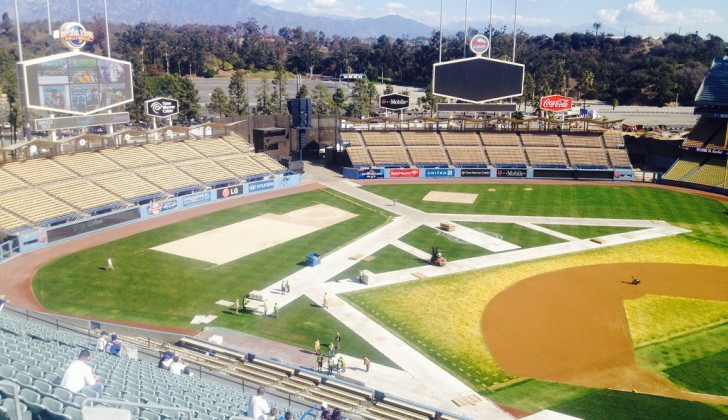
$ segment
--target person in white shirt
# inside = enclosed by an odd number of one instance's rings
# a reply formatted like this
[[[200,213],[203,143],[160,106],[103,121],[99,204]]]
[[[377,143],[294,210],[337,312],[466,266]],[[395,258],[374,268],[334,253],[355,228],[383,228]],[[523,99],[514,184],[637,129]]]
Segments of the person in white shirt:
[[[75,393],[79,393],[83,389],[88,389],[94,391],[100,397],[103,393],[103,387],[100,376],[93,373],[91,368],[88,364],[90,357],[90,352],[84,348],[81,352],[77,360],[73,361],[66,370],[61,382],[61,386]]]
[[[108,334],[107,332],[103,331],[97,340],[96,347],[99,352],[105,352],[107,344],[107,340],[106,337]]]
[[[270,408],[267,402],[263,397],[265,394],[265,390],[263,387],[259,387],[256,395],[250,397],[248,405],[248,411],[247,415],[252,418],[256,420],[266,420],[270,413]]]
[[[185,375],[190,375],[189,369],[187,364],[183,362],[179,356],[175,355],[172,360],[173,360],[169,367],[169,371],[173,374],[178,375],[187,374]]]

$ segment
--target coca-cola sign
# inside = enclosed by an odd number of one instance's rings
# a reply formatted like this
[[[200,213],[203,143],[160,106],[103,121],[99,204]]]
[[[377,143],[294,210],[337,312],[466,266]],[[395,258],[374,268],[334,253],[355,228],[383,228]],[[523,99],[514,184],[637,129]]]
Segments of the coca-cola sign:
[[[549,95],[551,96],[541,97],[540,102],[540,107],[541,109],[555,112],[564,111],[571,109],[573,105],[573,100],[572,98],[559,95]]]
[[[488,51],[490,44],[489,39],[485,35],[479,34],[473,37],[470,42],[470,47],[471,51],[477,55],[481,55]]]

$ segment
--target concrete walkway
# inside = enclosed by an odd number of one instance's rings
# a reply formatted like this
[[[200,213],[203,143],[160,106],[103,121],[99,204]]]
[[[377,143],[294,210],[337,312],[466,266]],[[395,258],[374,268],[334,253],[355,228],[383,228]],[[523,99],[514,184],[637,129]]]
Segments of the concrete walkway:
[[[466,214],[430,214],[363,190],[356,183],[341,179],[320,181],[328,188],[378,207],[396,215],[390,223],[323,257],[321,264],[315,267],[306,267],[282,280],[289,283],[291,292],[285,295],[280,292],[280,280],[262,291],[263,296],[267,297],[269,312],[276,302],[283,311],[286,305],[303,295],[320,304],[326,299],[328,312],[357,333],[403,369],[400,374],[376,364],[369,373],[362,370],[361,355],[345,355],[349,368],[347,374],[373,388],[476,419],[508,419],[513,418],[491,402],[481,398],[478,404],[459,407],[452,400],[476,394],[470,388],[383,327],[336,296],[341,293],[416,280],[422,276],[433,277],[534,259],[560,255],[679,234],[688,231],[659,221],[492,215]],[[422,225],[438,228],[441,222],[453,222],[458,221],[505,223],[513,223],[566,240],[558,244],[525,249],[461,225],[448,234],[460,240],[475,244],[496,253],[489,255],[449,262],[444,268],[430,265],[376,274],[374,284],[366,285],[359,283],[357,279],[344,279],[329,281],[358,262],[360,258],[373,254],[388,245],[392,245],[421,259],[429,259],[429,254],[402,242],[398,239]],[[634,232],[603,236],[597,242],[568,236],[542,226],[551,224],[597,226],[619,226],[636,228]],[[249,305],[260,312],[263,306],[262,302],[253,302]]]

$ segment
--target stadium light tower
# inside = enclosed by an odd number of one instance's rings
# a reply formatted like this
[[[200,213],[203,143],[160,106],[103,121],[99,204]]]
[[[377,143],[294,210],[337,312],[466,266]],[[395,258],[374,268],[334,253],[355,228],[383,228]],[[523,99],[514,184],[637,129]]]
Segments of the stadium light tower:
[[[463,54],[463,58],[465,58],[467,53],[468,37],[468,6],[469,0],[465,0],[465,8],[464,37]]]
[[[515,0],[514,18],[513,31],[513,48],[512,61],[515,62],[516,58],[516,42],[517,30],[516,28],[517,20],[518,0]]]
[[[443,0],[440,0],[440,11],[439,32],[439,62],[442,62],[442,42],[443,38],[442,34],[443,26]],[[17,3],[16,5],[16,11],[17,9]]]
[[[492,44],[492,33],[493,27],[492,23],[493,11],[493,0],[490,1],[489,23],[489,29],[488,36],[489,46],[491,46],[488,50],[488,57],[491,58]]]

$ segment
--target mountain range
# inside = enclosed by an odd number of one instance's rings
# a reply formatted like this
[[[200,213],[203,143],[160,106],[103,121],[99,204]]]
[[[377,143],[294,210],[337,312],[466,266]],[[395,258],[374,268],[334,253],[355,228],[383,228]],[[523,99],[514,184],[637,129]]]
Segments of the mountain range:
[[[269,31],[276,33],[278,29],[285,26],[292,27],[301,26],[306,30],[323,31],[326,35],[355,36],[364,38],[385,35],[396,38],[406,34],[410,37],[429,36],[434,29],[414,20],[395,15],[390,15],[377,18],[353,19],[322,17],[284,11],[256,4],[248,0],[216,0],[212,1],[198,0],[107,0],[109,21],[115,23],[124,23],[153,22],[180,25],[193,23],[215,25],[234,25],[238,22],[246,22],[251,18],[255,18],[261,27],[267,25]],[[47,19],[46,0],[23,0],[17,2],[21,22],[27,22]],[[50,5],[52,22],[75,21],[78,15],[76,6],[77,2],[70,0],[51,0]],[[94,16],[104,16],[103,1],[79,1],[81,20],[86,21],[92,20]],[[14,0],[0,0],[0,13],[6,12],[14,19]]]

